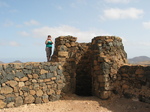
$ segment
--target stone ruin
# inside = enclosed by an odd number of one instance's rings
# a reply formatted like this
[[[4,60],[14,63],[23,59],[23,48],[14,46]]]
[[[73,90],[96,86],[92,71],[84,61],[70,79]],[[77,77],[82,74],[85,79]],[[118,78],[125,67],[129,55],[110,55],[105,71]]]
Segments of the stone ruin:
[[[76,42],[77,38],[72,36],[61,36],[55,39],[55,47],[51,62],[42,62],[30,63],[32,62],[24,63],[18,63],[0,64],[0,108],[7,108],[21,106],[21,105],[35,103],[35,104],[44,103],[52,101],[58,100],[65,95],[71,93],[76,94],[82,96],[97,96],[98,98],[106,100],[110,98],[114,95],[118,95],[123,96],[129,98],[136,98],[141,101],[145,102],[150,103],[150,66],[134,65],[129,65],[127,62],[127,55],[124,49],[121,38],[113,36],[100,36],[94,37],[90,43],[80,43]]]
[[[126,63],[127,63],[127,55],[124,49],[121,38],[113,36],[100,36],[93,38],[91,43],[80,43],[76,42],[77,38],[75,37],[70,36],[66,36],[64,37],[62,36],[55,39],[55,48],[54,53],[52,57],[52,61],[58,61],[63,63],[63,66],[68,66],[70,70],[69,72],[71,79],[70,79],[72,91],[79,95],[87,96],[90,95],[94,95],[99,97],[100,98],[105,99],[109,98],[114,87],[114,81],[116,80],[117,76],[116,77],[119,67]]]

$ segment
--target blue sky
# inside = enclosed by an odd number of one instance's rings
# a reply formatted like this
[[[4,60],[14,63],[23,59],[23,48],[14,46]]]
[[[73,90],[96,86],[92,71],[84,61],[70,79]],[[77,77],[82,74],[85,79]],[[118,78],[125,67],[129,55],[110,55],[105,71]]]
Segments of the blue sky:
[[[46,61],[45,44],[44,45],[45,40],[49,34],[53,37],[54,41],[56,37],[70,35],[78,37],[78,42],[90,42],[93,37],[97,36],[106,35],[110,35],[122,37],[124,46],[129,58],[137,56],[150,56],[150,11],[149,3],[150,5],[150,0],[0,0],[0,61],[6,62],[10,62],[16,60],[20,60],[24,62],[31,61]]]

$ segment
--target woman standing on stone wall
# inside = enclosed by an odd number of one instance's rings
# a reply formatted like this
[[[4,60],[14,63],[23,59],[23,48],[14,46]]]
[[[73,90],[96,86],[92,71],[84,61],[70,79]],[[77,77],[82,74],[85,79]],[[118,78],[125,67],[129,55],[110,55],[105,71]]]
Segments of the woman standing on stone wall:
[[[49,62],[51,57],[52,50],[52,46],[53,42],[51,38],[51,35],[48,35],[47,40],[45,42],[46,46],[46,50],[47,62]]]

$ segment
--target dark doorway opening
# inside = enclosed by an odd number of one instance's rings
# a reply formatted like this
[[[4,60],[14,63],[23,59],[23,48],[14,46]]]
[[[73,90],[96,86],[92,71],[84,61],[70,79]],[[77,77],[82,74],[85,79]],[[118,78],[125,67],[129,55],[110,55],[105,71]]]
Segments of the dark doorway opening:
[[[76,89],[75,93],[80,96],[92,96],[92,83],[91,76],[87,75],[85,71],[84,73],[86,74],[78,74],[76,78]]]
[[[84,48],[83,46],[81,51],[80,49],[80,55],[81,57],[77,65],[76,72],[76,87],[75,94],[79,95],[80,96],[92,96],[92,83],[91,68],[91,55],[88,55],[91,53],[89,49],[89,44],[87,44]]]

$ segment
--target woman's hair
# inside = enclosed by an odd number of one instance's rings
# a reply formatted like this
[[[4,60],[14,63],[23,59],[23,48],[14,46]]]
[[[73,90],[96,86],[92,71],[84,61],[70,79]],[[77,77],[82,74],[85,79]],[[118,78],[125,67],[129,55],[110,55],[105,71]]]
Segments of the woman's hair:
[[[50,39],[51,37],[51,35],[48,35],[47,39]]]

